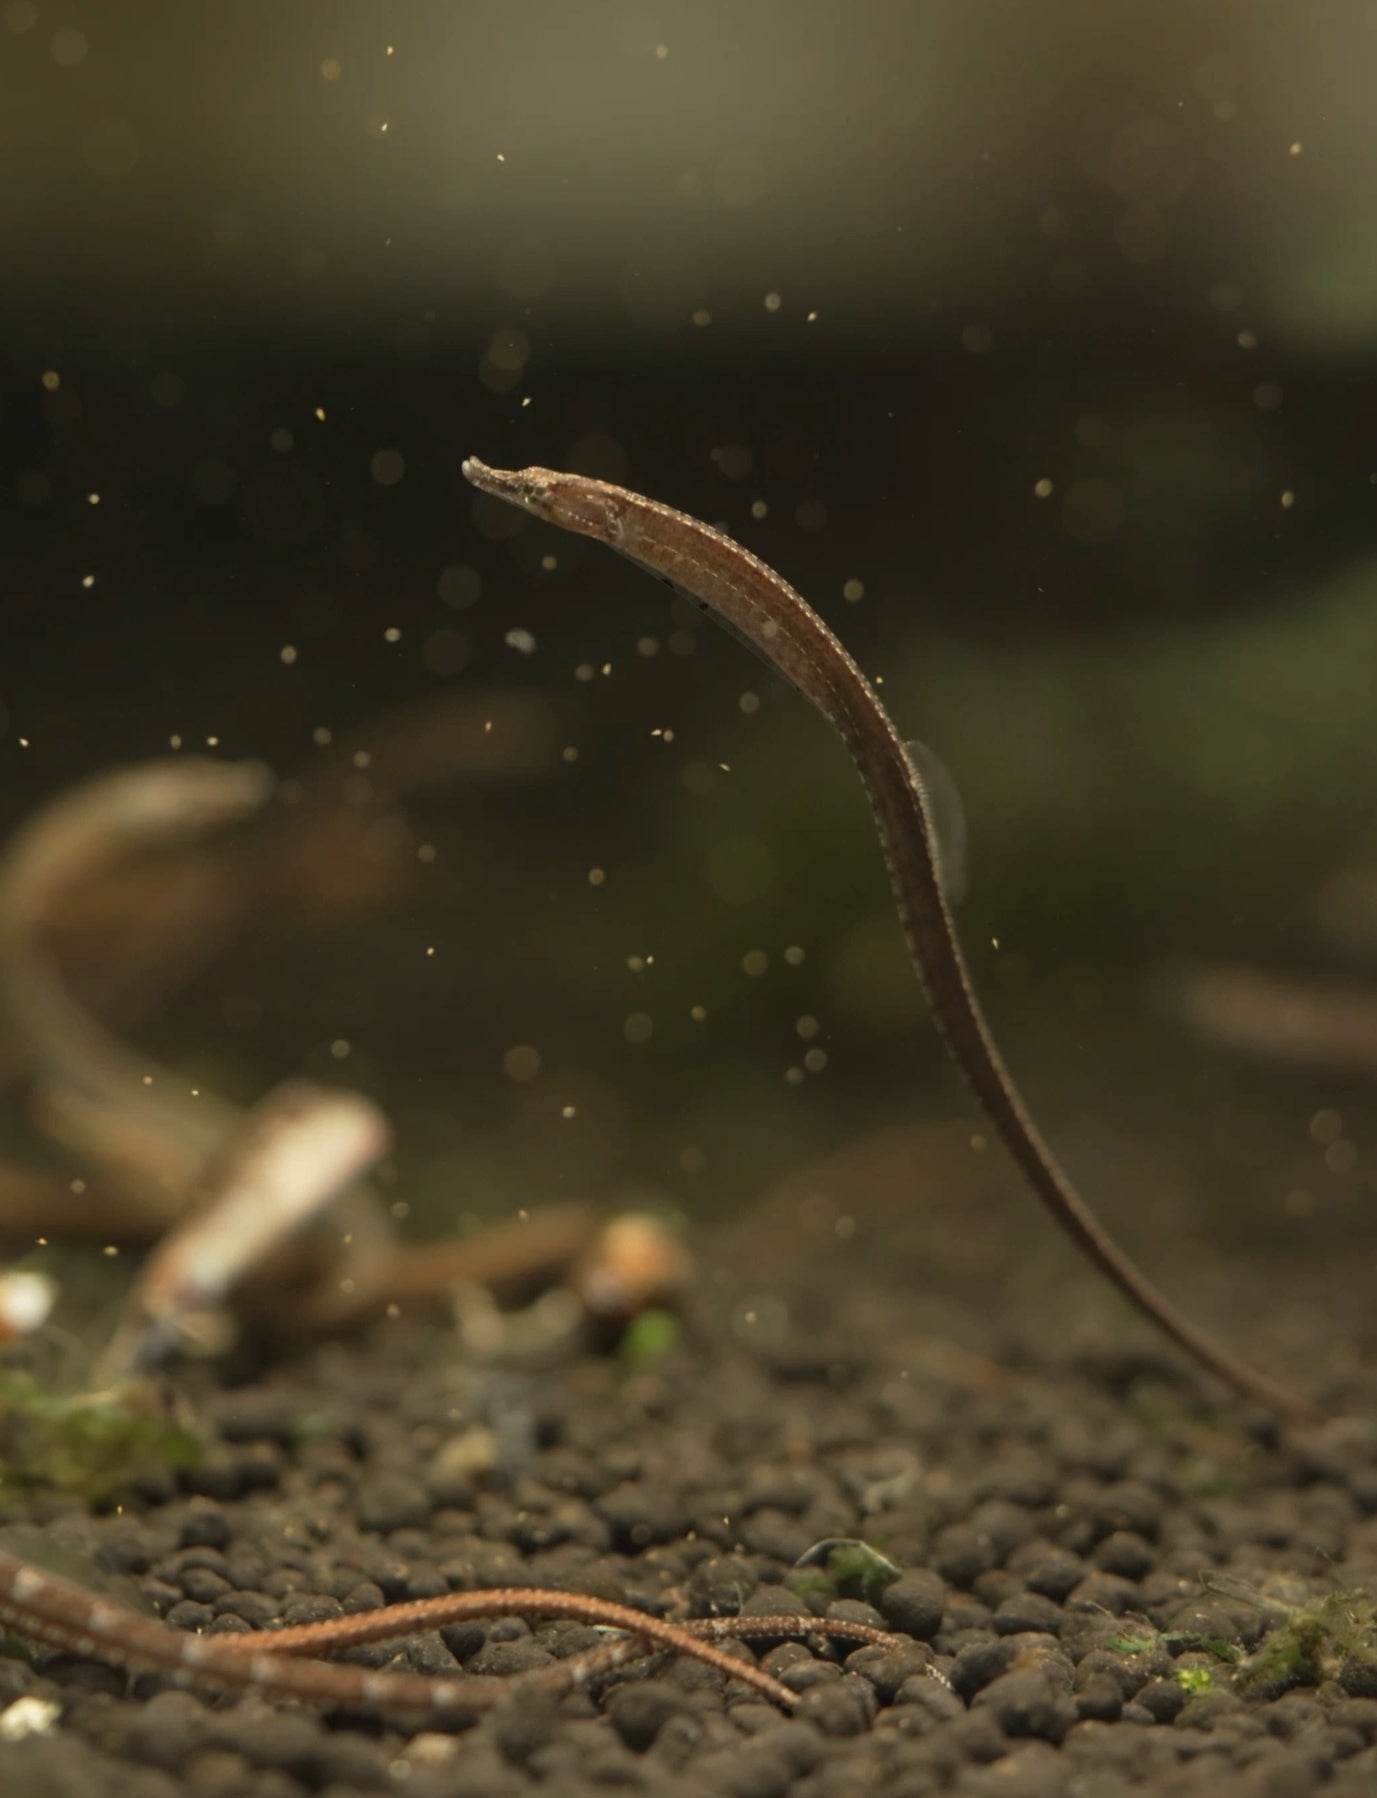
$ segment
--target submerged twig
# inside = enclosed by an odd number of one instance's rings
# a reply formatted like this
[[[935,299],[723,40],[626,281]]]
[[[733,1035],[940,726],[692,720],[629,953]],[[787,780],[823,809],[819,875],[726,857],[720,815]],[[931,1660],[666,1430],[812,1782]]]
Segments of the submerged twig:
[[[1244,965],[1177,962],[1160,968],[1150,990],[1157,1004],[1200,1036],[1236,1050],[1275,1061],[1353,1069],[1371,1075],[1377,1072],[1377,995],[1334,985],[1324,985]]]
[[[545,1616],[625,1631],[631,1641],[688,1655],[753,1688],[787,1710],[797,1696],[763,1670],[714,1646],[725,1639],[822,1635],[855,1642],[893,1645],[900,1639],[866,1624],[823,1618],[788,1616],[736,1617],[670,1623],[605,1599],[545,1589],[520,1587],[444,1595],[316,1624],[247,1634],[192,1635],[97,1597],[80,1585],[0,1551],[0,1620],[34,1641],[129,1668],[151,1667],[167,1672],[180,1684],[203,1683],[256,1690],[269,1697],[450,1715],[488,1708],[510,1688],[506,1681],[469,1675],[446,1679],[336,1665],[307,1657],[468,1619],[499,1615]],[[624,1656],[619,1645],[611,1645],[522,1678],[523,1687],[565,1691],[605,1673]]]
[[[294,1133],[284,1130],[284,1101],[269,1103],[264,1130],[253,1124],[239,1150],[234,1148],[243,1113],[209,1092],[179,1090],[179,1080],[101,1025],[76,1000],[42,942],[41,925],[75,883],[122,856],[167,846],[258,813],[271,795],[274,779],[260,763],[225,764],[204,758],[173,758],[100,776],[54,802],[18,831],[0,867],[0,998],[37,1071],[39,1109],[139,1194],[164,1225],[176,1219],[215,1173],[216,1156],[241,1154],[237,1183],[221,1189],[189,1233],[154,1260],[146,1289],[154,1315],[167,1316],[190,1295],[173,1291],[206,1280],[208,1244],[223,1264],[214,1280],[222,1294],[314,1207],[318,1207],[381,1150],[386,1125],[369,1107],[367,1141],[357,1127],[365,1102],[356,1100],[355,1127],[339,1167],[323,1183],[297,1159],[284,1185],[280,1177]],[[385,1210],[357,1189],[349,1207],[350,1275],[355,1288],[367,1289],[388,1231]],[[227,1220],[214,1217],[216,1203],[230,1205]],[[203,1262],[193,1277],[189,1271],[192,1257]],[[278,1145],[265,1160],[263,1143]]]
[[[93,1018],[74,997],[43,943],[42,926],[67,892],[98,869],[135,851],[175,842],[253,816],[267,801],[274,785],[268,770],[258,763],[225,764],[204,758],[177,758],[102,775],[53,801],[15,833],[0,867],[0,1004],[32,1059],[41,1107],[61,1118],[67,1131],[120,1174],[164,1220],[177,1214],[189,1185],[234,1122],[235,1109],[207,1094],[190,1103],[173,1081]]]

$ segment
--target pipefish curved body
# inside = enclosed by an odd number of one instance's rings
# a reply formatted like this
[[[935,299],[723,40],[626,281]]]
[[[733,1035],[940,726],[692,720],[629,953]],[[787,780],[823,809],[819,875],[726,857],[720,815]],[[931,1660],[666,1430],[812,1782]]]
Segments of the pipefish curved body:
[[[993,1040],[972,985],[942,885],[937,844],[923,781],[875,689],[832,631],[787,582],[748,550],[699,520],[632,491],[590,478],[538,468],[503,472],[469,457],[462,470],[472,485],[565,530],[593,538],[613,548],[694,601],[753,648],[816,707],[838,732],[852,756],[873,809],[899,916],[918,976],[952,1058],[1016,1164],[1059,1225],[1120,1292],[1171,1341],[1238,1393],[1295,1418],[1315,1416],[1312,1406],[1253,1370],[1202,1332],[1148,1279],[1095,1217],[1039,1133]]]

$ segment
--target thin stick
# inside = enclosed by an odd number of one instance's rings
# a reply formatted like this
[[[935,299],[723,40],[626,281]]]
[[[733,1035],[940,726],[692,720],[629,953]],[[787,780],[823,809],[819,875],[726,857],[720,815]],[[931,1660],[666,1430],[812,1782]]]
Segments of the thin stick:
[[[1205,1039],[1256,1056],[1305,1065],[1354,1069],[1370,1078],[1377,1069],[1377,994],[1336,985],[1312,982],[1245,965],[1196,963],[1175,959],[1163,965],[1152,983],[1151,994],[1161,1008]]]
[[[995,1045],[974,991],[942,888],[929,804],[921,779],[874,688],[832,632],[788,583],[750,552],[702,522],[634,492],[590,478],[538,468],[503,472],[469,457],[462,472],[478,488],[572,533],[590,536],[630,558],[731,628],[811,702],[836,729],[852,755],[874,811],[901,923],[918,975],[953,1058],[1013,1158],[1053,1217],[1108,1279],[1173,1342],[1238,1393],[1298,1419],[1316,1416],[1313,1406],[1247,1366],[1193,1325],[1138,1268],[1095,1217],[1042,1139]]]
[[[676,1627],[701,1641],[750,1640],[768,1637],[795,1640],[810,1636],[822,1636],[841,1641],[893,1649],[907,1645],[908,1639],[861,1623],[786,1614],[753,1617],[740,1615],[716,1618],[682,1620]],[[661,1646],[652,1648],[641,1638],[623,1635],[558,1663],[569,1679],[568,1689],[588,1689],[615,1673],[627,1671],[638,1662],[654,1668],[665,1662],[670,1651]],[[928,1674],[940,1683],[950,1685],[945,1675],[930,1666]]]
[[[63,795],[25,822],[6,846],[0,869],[0,1001],[53,1105],[117,1160],[127,1183],[168,1219],[179,1210],[187,1189],[235,1119],[234,1109],[208,1094],[191,1101],[176,1081],[94,1019],[72,994],[38,930],[60,895],[131,850],[166,845],[252,816],[266,804],[274,786],[267,770],[257,763],[220,763],[207,758],[169,759],[101,775]]]
[[[510,1688],[509,1682],[474,1675],[442,1679],[293,1658],[307,1652],[303,1637],[317,1647],[339,1647],[433,1626],[417,1620],[422,1611],[434,1619],[445,1600],[420,1601],[300,1629],[237,1635],[194,1635],[104,1601],[80,1585],[0,1551],[0,1620],[31,1640],[127,1668],[150,1667],[168,1673],[178,1684],[208,1683],[312,1702],[453,1716],[490,1707]],[[452,1595],[459,1606],[448,1617],[527,1613],[559,1617],[622,1628],[644,1640],[701,1660],[728,1678],[739,1680],[787,1710],[797,1697],[759,1667],[737,1659],[691,1631],[610,1602],[555,1591],[515,1588],[489,1592]],[[529,1679],[562,1691],[578,1680],[577,1665],[567,1674],[556,1666]]]
[[[545,1616],[623,1630],[661,1646],[688,1653],[687,1639],[700,1644],[744,1637],[817,1633],[865,1643],[893,1644],[895,1637],[873,1626],[847,1620],[777,1615],[762,1617],[736,1616],[669,1623],[614,1601],[553,1589],[513,1587],[443,1594],[433,1598],[400,1603],[323,1622],[225,1637],[226,1642],[244,1652],[263,1651],[288,1655],[329,1653],[344,1648],[495,1615]],[[728,1667],[699,1649],[699,1657],[727,1672]],[[733,1673],[741,1663],[730,1661]]]

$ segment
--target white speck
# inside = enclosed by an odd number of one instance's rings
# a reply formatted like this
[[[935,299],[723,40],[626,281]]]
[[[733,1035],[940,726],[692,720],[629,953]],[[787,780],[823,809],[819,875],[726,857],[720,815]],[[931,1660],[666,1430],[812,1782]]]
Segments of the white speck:
[[[764,306],[767,311],[772,313],[778,311],[782,304],[782,296],[776,292],[769,292],[764,299]]]
[[[400,641],[402,633],[398,627],[393,626],[386,629],[383,634],[384,640],[390,644],[394,644]]]
[[[295,664],[298,656],[298,652],[295,646],[288,644],[282,646],[279,655],[282,663],[289,666]]]
[[[41,1590],[45,1583],[43,1575],[33,1569],[21,1566],[12,1577],[9,1583],[9,1595],[18,1605],[25,1605]]]
[[[47,1734],[61,1714],[61,1704],[54,1700],[27,1695],[10,1704],[0,1715],[0,1740],[7,1742],[18,1742],[30,1736]]]
[[[516,627],[507,632],[504,640],[508,646],[525,655],[530,655],[536,650],[537,642],[533,633],[523,627]]]

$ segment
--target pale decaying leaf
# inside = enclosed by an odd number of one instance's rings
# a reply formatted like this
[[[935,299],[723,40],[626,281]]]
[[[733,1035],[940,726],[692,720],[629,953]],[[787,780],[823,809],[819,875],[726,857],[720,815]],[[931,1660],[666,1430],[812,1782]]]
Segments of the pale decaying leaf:
[[[390,1128],[379,1109],[360,1095],[321,1088],[306,1082],[288,1082],[274,1090],[230,1133],[201,1182],[203,1205],[197,1214],[169,1234],[147,1260],[137,1285],[138,1302],[149,1319],[166,1322],[180,1315],[217,1307],[242,1279],[379,1160],[390,1146]]]

